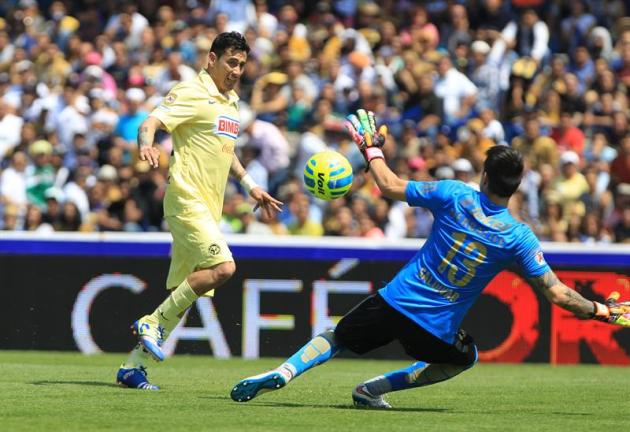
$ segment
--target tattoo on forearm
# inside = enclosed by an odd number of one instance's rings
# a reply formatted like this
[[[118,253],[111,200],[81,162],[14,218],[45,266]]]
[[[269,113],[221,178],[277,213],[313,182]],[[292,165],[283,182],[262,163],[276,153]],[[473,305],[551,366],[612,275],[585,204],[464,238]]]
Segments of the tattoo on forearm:
[[[590,317],[593,311],[593,303],[583,297],[577,292],[573,290],[566,286],[564,294],[565,298],[565,302],[561,306],[567,310],[571,311],[577,316],[581,318],[586,318]]]
[[[140,147],[147,146],[151,146],[152,144],[149,132],[149,128],[146,126],[142,126],[139,131],[138,138],[138,146]]]
[[[553,271],[549,271],[538,277],[528,279],[530,285],[539,290],[544,294],[549,290],[556,286],[561,286],[560,292],[553,293],[555,298],[554,303],[563,308],[573,313],[580,318],[587,318],[591,316],[593,309],[593,303],[585,298],[576,291],[565,285],[560,281]]]
[[[529,283],[535,288],[543,292],[548,289],[560,282],[559,280],[553,271],[548,271],[542,275],[534,278],[529,279]]]

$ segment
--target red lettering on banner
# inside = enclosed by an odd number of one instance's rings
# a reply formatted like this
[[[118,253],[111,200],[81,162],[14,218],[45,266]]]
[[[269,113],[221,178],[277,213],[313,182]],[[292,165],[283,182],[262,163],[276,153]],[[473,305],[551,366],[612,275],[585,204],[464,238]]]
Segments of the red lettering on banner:
[[[573,364],[580,363],[580,342],[584,343],[590,347],[593,354],[599,363],[608,364],[626,365],[630,364],[630,354],[612,337],[616,332],[628,330],[621,327],[590,320],[579,320],[570,312],[556,306],[552,306],[551,323],[551,336],[550,363],[555,364]],[[560,271],[556,273],[564,283],[580,292],[587,288],[605,298],[613,291],[620,291],[622,300],[628,300],[630,296],[630,277],[610,272],[594,272]],[[590,292],[584,294],[589,297]]]
[[[509,307],[513,320],[509,335],[500,345],[492,349],[479,352],[479,360],[489,362],[522,362],[527,358],[533,349],[539,336],[538,326],[539,320],[539,305],[535,294],[522,278],[510,272],[503,272],[497,275],[483,292],[484,295],[491,295]]]

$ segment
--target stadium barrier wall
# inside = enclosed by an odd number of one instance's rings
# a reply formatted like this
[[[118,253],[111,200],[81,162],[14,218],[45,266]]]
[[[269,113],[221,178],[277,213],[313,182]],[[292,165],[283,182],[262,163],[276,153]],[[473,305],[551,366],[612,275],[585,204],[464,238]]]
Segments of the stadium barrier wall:
[[[366,296],[382,286],[423,245],[421,240],[382,241],[343,238],[263,237],[233,235],[227,238],[238,265],[236,274],[214,299],[201,298],[170,337],[165,347],[168,353],[203,353],[222,358],[234,357],[287,356],[313,335],[335,324],[341,316]],[[37,235],[29,233],[0,232],[0,294],[5,308],[1,317],[0,349],[79,350],[85,354],[128,351],[134,342],[128,327],[137,317],[153,310],[165,297],[164,282],[168,271],[170,236],[164,233],[131,235],[114,233]],[[630,364],[630,331],[590,320],[581,321],[559,308],[552,306],[520,277],[505,271],[492,281],[464,321],[462,326],[475,337],[482,362],[526,362]],[[604,247],[580,244],[545,244],[545,257],[565,283],[591,298],[603,299],[610,291],[619,290],[624,299],[630,298],[630,247],[618,245]],[[395,343],[369,354],[373,358],[406,358]]]

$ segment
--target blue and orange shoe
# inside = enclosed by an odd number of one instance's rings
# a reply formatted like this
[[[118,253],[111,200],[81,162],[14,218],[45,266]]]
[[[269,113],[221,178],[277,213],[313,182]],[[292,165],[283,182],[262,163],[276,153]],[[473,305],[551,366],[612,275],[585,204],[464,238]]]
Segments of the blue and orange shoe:
[[[133,333],[138,339],[138,340],[150,355],[157,361],[163,361],[165,356],[161,349],[165,334],[165,329],[149,315],[146,315],[134,322],[131,328]]]
[[[123,387],[145,390],[159,390],[159,387],[148,382],[146,368],[140,366],[136,368],[124,368],[121,366],[118,371],[117,376],[117,384]]]
[[[233,400],[237,402],[247,402],[253,399],[259,394],[276,390],[285,387],[289,380],[290,379],[277,369],[262,374],[246,378],[237,383],[232,390],[230,395]]]

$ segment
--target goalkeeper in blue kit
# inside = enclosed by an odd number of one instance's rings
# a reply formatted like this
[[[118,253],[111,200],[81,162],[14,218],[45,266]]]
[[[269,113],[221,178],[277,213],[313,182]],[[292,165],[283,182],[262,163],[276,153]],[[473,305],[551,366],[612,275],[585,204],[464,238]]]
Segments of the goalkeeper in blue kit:
[[[282,388],[305,371],[330,359],[343,350],[363,354],[396,340],[416,362],[405,368],[388,372],[357,385],[352,392],[353,403],[360,407],[391,408],[384,397],[386,393],[434,384],[452,378],[473,366],[477,361],[477,349],[472,336],[460,328],[463,318],[488,283],[504,269],[517,267],[530,285],[540,290],[549,301],[573,313],[582,320],[591,318],[623,326],[630,326],[630,302],[617,303],[618,295],[614,292],[605,304],[588,300],[561,282],[545,261],[538,240],[528,226],[515,220],[507,209],[508,200],[519,186],[523,171],[523,158],[517,151],[505,146],[495,146],[488,151],[479,192],[459,181],[418,182],[401,179],[387,167],[382,150],[387,130],[383,125],[377,132],[373,113],[359,110],[356,115],[349,115],[346,126],[365,158],[369,169],[384,196],[428,209],[435,215],[432,232],[422,247],[387,285],[361,303],[344,316],[335,328],[324,332],[314,338],[276,369],[238,382],[231,391],[231,399],[240,402],[249,401],[261,393]]]

